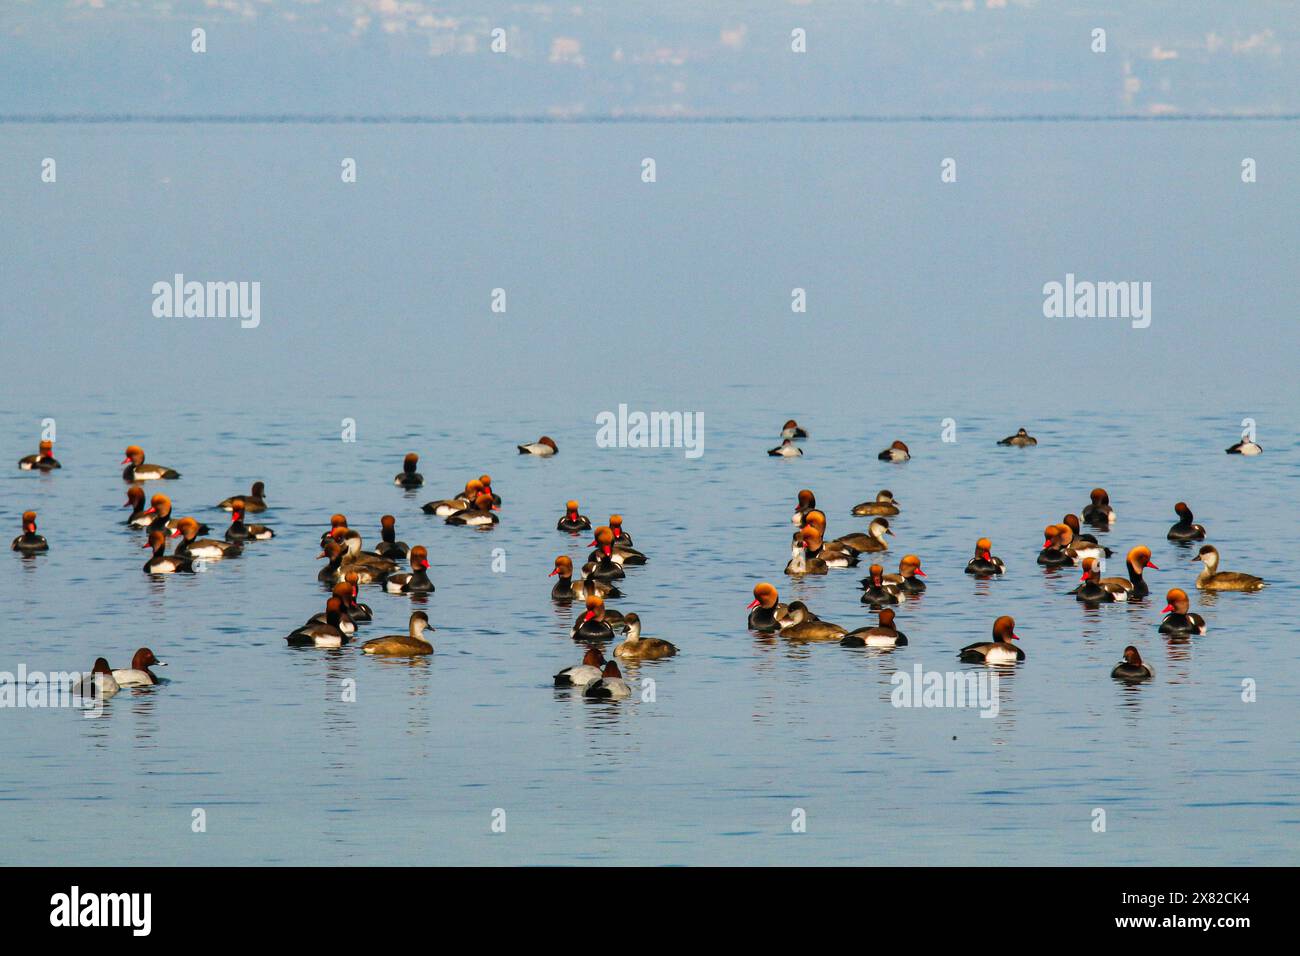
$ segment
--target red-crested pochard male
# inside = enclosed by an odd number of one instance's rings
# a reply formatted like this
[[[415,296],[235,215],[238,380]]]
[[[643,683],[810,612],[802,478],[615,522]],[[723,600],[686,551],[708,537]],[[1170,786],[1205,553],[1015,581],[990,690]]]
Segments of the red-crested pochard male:
[[[921,560],[915,555],[909,554],[902,558],[899,565],[899,572],[895,574],[886,574],[883,579],[885,584],[895,586],[906,594],[918,594],[924,592],[927,586],[925,582],[918,579],[927,576],[921,568]]]
[[[138,481],[162,479],[175,479],[180,477],[180,473],[173,469],[162,466],[146,463],[144,451],[138,446],[133,445],[127,447],[121,464],[127,465],[123,472],[123,479],[127,481]]]
[[[158,684],[159,680],[149,668],[153,666],[167,666],[165,662],[158,660],[150,648],[142,647],[137,650],[133,656],[130,668],[114,669],[111,674],[120,687],[137,686],[146,686]]]
[[[446,499],[428,502],[422,505],[422,512],[429,514],[433,514],[444,518],[470,507],[471,507],[483,489],[482,483],[477,479],[472,479],[466,483],[463,491],[459,495]]]
[[[399,573],[389,574],[385,581],[385,590],[389,593],[400,594],[433,593],[435,588],[427,573],[430,563],[427,558],[427,549],[423,546],[417,545],[410,549],[409,557],[412,570],[408,573]]]
[[[631,690],[623,678],[617,664],[613,661],[609,661],[605,666],[600,679],[593,681],[584,687],[583,692],[584,697],[603,699],[621,699],[630,696]]]
[[[784,573],[788,575],[823,575],[828,573],[829,567],[825,560],[816,556],[822,547],[822,537],[820,532],[814,525],[806,525],[796,536],[792,545],[791,556]]]
[[[895,613],[893,609],[886,607],[878,611],[878,625],[855,629],[844,636],[840,642],[841,646],[852,647],[865,647],[888,648],[908,645],[908,638],[895,627]]]
[[[1204,545],[1193,560],[1202,562],[1205,566],[1196,579],[1196,587],[1203,590],[1226,591],[1241,591],[1248,592],[1261,590],[1267,582],[1253,575],[1237,572],[1219,572],[1220,555],[1213,545]]]
[[[1005,569],[1004,563],[1001,558],[991,555],[991,541],[987,538],[981,538],[977,541],[974,557],[968,562],[964,573],[985,577],[1004,574]]]
[[[1186,592],[1178,588],[1168,590],[1166,597],[1168,603],[1161,612],[1167,616],[1162,620],[1158,632],[1177,636],[1204,635],[1207,631],[1207,625],[1203,617],[1194,613],[1189,613],[1189,598]]]
[[[149,508],[142,513],[148,518],[147,530],[154,531],[174,532],[178,526],[180,519],[172,518],[173,508],[171,499],[167,495],[159,493],[152,496]],[[197,534],[208,534],[211,530],[207,524],[202,522],[197,522]]]
[[[450,515],[445,519],[445,523],[452,525],[486,528],[499,523],[499,517],[495,512],[491,496],[480,492],[472,507],[468,507]]]
[[[581,664],[568,667],[553,676],[554,686],[559,687],[584,687],[601,678],[602,674],[601,668],[607,663],[606,658],[599,648],[590,645],[586,651]]]
[[[138,485],[130,485],[127,489],[127,499],[122,507],[133,509],[125,523],[130,526],[146,528],[152,521],[153,515],[149,511],[145,503],[145,496],[143,488]]]
[[[601,581],[619,580],[625,578],[626,573],[623,569],[621,559],[613,548],[613,533],[608,527],[600,526],[595,531],[594,543],[596,547],[597,557],[588,561],[582,568],[583,575],[592,577]]]
[[[1086,523],[1101,530],[1106,530],[1115,522],[1116,516],[1114,511],[1110,504],[1108,493],[1102,488],[1094,488],[1090,493],[1090,503],[1081,511],[1081,519]]]
[[[574,623],[571,634],[574,640],[585,641],[608,641],[613,639],[614,635],[612,628],[606,620],[606,610],[603,599],[598,595],[589,595],[585,600],[585,610]]]
[[[22,516],[22,533],[12,541],[11,550],[25,554],[34,554],[49,551],[49,545],[45,538],[37,533],[37,515],[35,511],[25,511]]]
[[[626,553],[640,555],[640,551],[635,551],[631,535],[623,529],[623,517],[618,514],[612,514],[609,520],[609,526],[614,536],[613,547]],[[623,563],[645,563],[643,554],[641,561],[626,561]]]
[[[795,420],[791,419],[786,422],[779,436],[783,439],[803,439],[808,437],[807,431],[803,428],[799,426]]]
[[[244,500],[246,513],[262,513],[268,508],[265,499],[265,484],[261,481],[254,481],[249,493],[242,495],[233,495],[220,502],[217,507],[226,511],[232,510],[235,499]]]
[[[1092,603],[1108,603],[1128,600],[1125,592],[1104,587],[1101,583],[1101,575],[1097,559],[1091,558],[1085,558],[1082,562],[1082,574],[1080,579],[1081,583],[1069,593],[1075,596],[1078,601]]]
[[[809,489],[801,489],[797,494],[797,503],[791,519],[796,526],[802,526],[805,522],[805,518],[808,513],[816,508],[816,501],[814,493]]]
[[[427,615],[424,611],[416,611],[411,614],[408,624],[408,633],[404,635],[390,635],[366,641],[362,646],[363,653],[379,656],[416,656],[433,654],[434,646],[423,638],[424,633],[436,631],[429,623]]]
[[[381,519],[381,539],[374,552],[382,557],[396,561],[404,560],[408,555],[410,548],[406,543],[396,539],[395,524],[395,519],[393,515],[383,515]]]
[[[1057,525],[1047,525],[1043,532],[1045,540],[1044,545],[1037,558],[1037,564],[1047,567],[1059,567],[1075,563],[1074,559],[1060,544],[1061,527]]]
[[[895,440],[889,447],[878,454],[878,459],[883,461],[900,462],[906,461],[910,459],[910,452],[907,445],[903,442],[899,440]]]
[[[542,436],[535,442],[516,446],[519,453],[543,457],[549,457],[557,454],[558,448],[554,440],[547,436]]]
[[[351,634],[344,632],[340,627],[342,612],[341,601],[337,598],[331,597],[326,603],[326,623],[310,622],[287,635],[285,640],[289,646],[312,646],[322,648],[338,648],[351,639]]]
[[[601,581],[589,575],[579,582],[573,581],[573,562],[568,556],[560,555],[555,558],[554,566],[549,575],[559,578],[552,589],[551,595],[554,600],[565,602],[575,600],[585,600],[590,595],[595,594],[607,599],[615,599],[623,596],[621,591],[614,585],[606,581]]]
[[[883,567],[878,564],[871,564],[867,576],[861,580],[863,591],[860,599],[861,603],[870,605],[875,608],[900,603],[905,599],[900,587],[885,581]]]
[[[193,573],[194,569],[192,559],[182,554],[166,555],[165,551],[167,536],[163,531],[151,531],[148,536],[148,541],[141,547],[152,549],[154,553],[144,566],[143,572],[150,574]]]
[[[410,489],[422,487],[424,481],[423,476],[417,471],[419,459],[418,454],[412,452],[405,454],[403,462],[403,470],[394,477],[394,484],[401,487]]]
[[[558,531],[575,533],[591,529],[591,524],[588,517],[579,513],[579,502],[575,500],[568,500],[565,506],[565,513],[557,522],[556,528]]]
[[[996,665],[1016,663],[1025,659],[1025,652],[1009,642],[1020,639],[1014,632],[1015,622],[1011,616],[999,616],[993,624],[993,641],[968,645],[959,651],[960,661],[967,663],[982,663]]]
[[[663,639],[642,636],[639,616],[634,611],[624,615],[622,626],[626,638],[614,650],[615,657],[623,659],[638,660],[655,660],[676,655],[679,649],[673,644]]]
[[[1126,557],[1127,578],[1113,577],[1102,578],[1099,582],[1100,586],[1114,593],[1117,601],[1144,599],[1149,593],[1149,589],[1143,577],[1144,569],[1161,570],[1152,560],[1152,555],[1149,548],[1140,545],[1130,549]]]
[[[234,557],[242,554],[242,545],[238,542],[219,541],[214,539],[197,539],[201,529],[198,521],[190,517],[183,517],[178,522],[172,536],[181,538],[176,547],[175,554],[179,556],[209,560],[218,560],[228,557]]]
[[[780,446],[768,450],[767,455],[777,457],[784,457],[788,458],[802,456],[804,452],[794,443],[794,439],[787,439],[783,440]]]
[[[1058,526],[1063,526],[1070,530],[1070,539],[1061,546],[1072,551],[1076,559],[1075,563],[1084,557],[1107,558],[1114,556],[1113,550],[1100,544],[1094,535],[1087,533],[1082,533],[1080,521],[1077,515],[1072,513],[1064,515]]]
[[[20,459],[18,465],[21,470],[29,470],[47,471],[61,468],[61,464],[55,459],[52,452],[53,444],[51,440],[40,440],[38,452]]]
[[[1124,649],[1122,661],[1115,665],[1110,677],[1128,682],[1137,682],[1147,680],[1154,676],[1154,670],[1150,664],[1144,662],[1136,647],[1129,645]]]
[[[1028,434],[1025,428],[1022,427],[1013,435],[1000,440],[997,444],[1003,446],[1024,447],[1028,447],[1037,445],[1037,440]]]
[[[1205,527],[1193,522],[1194,515],[1186,503],[1179,501],[1174,507],[1179,520],[1170,528],[1167,534],[1167,540],[1183,542],[1201,540],[1205,538],[1207,533]]]
[[[502,504],[502,500],[500,495],[494,492],[492,485],[492,480],[491,476],[487,474],[483,474],[478,479],[482,493],[489,495],[492,499],[494,506],[499,508]]]
[[[778,629],[780,621],[784,619],[788,611],[788,606],[779,602],[779,593],[776,587],[768,582],[761,582],[753,588],[754,599],[749,605],[748,627],[759,632],[769,633]]]
[[[358,607],[355,601],[356,586],[345,581],[336,582],[330,592],[331,597],[338,599],[340,603],[340,609],[338,625],[341,630],[350,635],[355,632],[357,623],[361,623],[363,619],[354,616],[352,610]],[[328,608],[309,618],[306,624],[321,623],[328,623]],[[369,620],[368,616],[363,620]]]
[[[860,503],[852,508],[851,514],[855,516],[897,516],[900,512],[899,503],[894,497],[891,491],[885,489],[878,492],[874,500]]]
[[[268,540],[274,537],[274,531],[265,525],[257,524],[246,524],[244,520],[246,514],[243,499],[236,499],[231,514],[231,522],[226,531],[225,538],[232,542],[242,542],[250,540]]]

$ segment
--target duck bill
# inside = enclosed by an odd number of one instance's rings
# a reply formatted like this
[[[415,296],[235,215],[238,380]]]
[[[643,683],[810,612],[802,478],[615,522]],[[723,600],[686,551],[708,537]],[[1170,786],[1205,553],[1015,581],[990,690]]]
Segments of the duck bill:
[[[1172,604],[1168,604],[1162,609],[1161,613],[1171,613],[1174,609]]]
[[[757,598],[747,605],[746,609],[751,610],[759,606],[760,602]]]

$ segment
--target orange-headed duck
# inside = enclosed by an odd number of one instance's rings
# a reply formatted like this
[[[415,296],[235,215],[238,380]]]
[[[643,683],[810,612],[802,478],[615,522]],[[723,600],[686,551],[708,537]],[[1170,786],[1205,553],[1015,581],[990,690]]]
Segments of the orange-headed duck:
[[[337,598],[331,597],[326,604],[326,624],[311,622],[286,635],[286,643],[291,646],[311,646],[323,648],[338,648],[351,639],[351,634],[344,632],[340,627],[342,612],[341,601]]]
[[[1060,546],[1070,552],[1075,564],[1084,557],[1107,558],[1111,557],[1115,554],[1110,548],[1100,545],[1094,535],[1087,533],[1081,533],[1081,527],[1079,517],[1071,513],[1064,516],[1058,526],[1069,530],[1070,535]]]
[[[591,529],[591,524],[588,517],[579,513],[579,502],[575,500],[566,501],[565,513],[558,521],[556,527],[559,531],[575,533]]]
[[[861,582],[863,590],[860,602],[877,608],[887,605],[898,604],[905,600],[900,587],[884,580],[883,566],[873,563],[869,568],[867,577],[863,578]]]
[[[389,593],[400,594],[431,593],[436,589],[426,573],[431,564],[427,558],[427,549],[423,546],[417,545],[410,549],[409,557],[412,570],[410,573],[398,573],[388,575],[385,581],[385,590]]]
[[[551,595],[554,600],[568,602],[576,599],[585,601],[586,597],[593,594],[609,599],[615,599],[623,596],[621,591],[614,585],[606,581],[600,581],[589,575],[580,582],[573,582],[573,562],[567,555],[556,556],[553,569],[548,576],[554,576],[558,579],[552,590]]]
[[[450,515],[445,519],[445,523],[452,525],[487,528],[499,523],[499,516],[495,514],[491,496],[485,493],[480,492],[472,505]]]
[[[1154,676],[1154,670],[1151,665],[1143,661],[1136,647],[1129,645],[1124,649],[1123,660],[1114,666],[1110,677],[1128,682],[1137,682],[1147,680]]]
[[[919,557],[910,554],[904,556],[900,561],[898,573],[884,575],[884,584],[895,586],[906,594],[918,594],[924,592],[927,586],[925,582],[918,579],[927,576],[921,568],[921,563]]]
[[[263,481],[254,481],[249,493],[244,495],[233,495],[220,502],[217,507],[226,511],[232,510],[235,500],[239,499],[244,501],[246,513],[262,513],[268,508],[265,499],[265,486]]]
[[[408,635],[391,635],[366,641],[362,646],[363,653],[379,656],[415,656],[432,654],[434,650],[432,643],[423,639],[425,631],[432,632],[436,629],[430,625],[426,612],[416,611],[411,614],[408,625]]]
[[[891,491],[885,489],[878,492],[874,500],[860,503],[854,506],[851,512],[854,516],[897,516],[900,512],[899,503],[894,497]]]
[[[630,612],[623,616],[622,628],[625,633],[625,640],[614,649],[614,657],[636,660],[654,660],[676,655],[679,649],[668,641],[656,638],[641,637],[641,623],[638,615],[634,612]]]
[[[966,663],[982,663],[995,665],[1016,663],[1025,659],[1025,652],[1009,642],[1020,639],[1014,632],[1015,622],[1011,616],[1001,616],[993,623],[993,641],[968,645],[959,651],[960,660]]]
[[[777,630],[788,611],[787,606],[779,602],[779,594],[777,588],[769,582],[761,582],[753,588],[754,600],[747,606],[750,613],[748,619],[748,627],[757,631],[767,633]]]
[[[583,692],[585,697],[601,699],[621,699],[630,696],[631,690],[622,677],[621,672],[614,661],[609,661],[605,666],[600,679],[593,681],[584,687]]]
[[[554,455],[558,452],[558,448],[554,440],[547,436],[542,436],[535,442],[516,446],[519,453],[543,457],[549,457]]]
[[[1172,541],[1183,542],[1202,540],[1206,537],[1206,529],[1201,525],[1193,522],[1194,515],[1186,503],[1179,501],[1174,507],[1179,520],[1170,528],[1167,534],[1167,539]]]
[[[320,541],[322,546],[333,537],[335,531],[341,528],[344,532],[348,532],[348,522],[346,516],[341,514],[333,514],[330,520],[330,528],[322,534]]]
[[[852,647],[866,647],[889,648],[908,645],[908,641],[905,635],[898,631],[894,623],[896,614],[892,608],[880,608],[878,614],[878,625],[856,629],[845,635],[840,642],[841,646]]]
[[[1037,564],[1048,567],[1058,567],[1074,563],[1072,558],[1060,544],[1061,527],[1056,525],[1047,525],[1043,532],[1045,540],[1044,545],[1037,558]]]
[[[172,537],[182,537],[176,546],[175,555],[184,557],[214,560],[237,556],[242,553],[242,545],[238,542],[219,541],[214,539],[197,539],[200,529],[199,522],[189,516],[178,520],[176,528],[172,533]]]
[[[816,501],[814,493],[809,489],[801,489],[797,494],[797,503],[791,519],[793,524],[801,527],[804,523],[805,517],[808,513],[816,508]]]
[[[1158,632],[1178,636],[1201,635],[1207,633],[1207,625],[1203,617],[1194,613],[1189,613],[1189,597],[1183,589],[1173,588],[1168,591],[1166,597],[1168,603],[1161,612],[1167,615],[1162,621]]]
[[[381,540],[374,550],[381,557],[396,561],[400,561],[408,556],[410,548],[406,543],[396,539],[395,524],[395,518],[391,515],[383,515],[381,519]]]
[[[632,536],[623,529],[623,517],[618,514],[612,514],[609,520],[609,526],[614,536],[613,546],[626,552],[630,553],[634,551]],[[631,563],[644,563],[644,561]]]
[[[412,489],[421,487],[424,482],[423,476],[417,471],[419,459],[418,454],[411,452],[406,454],[403,461],[403,470],[394,477],[394,484],[404,488]]]
[[[338,626],[347,634],[351,635],[355,632],[357,623],[371,618],[361,618],[352,614],[353,609],[361,607],[355,603],[356,586],[345,581],[335,583],[331,591],[331,597],[339,599],[340,609]],[[328,608],[308,618],[307,624],[320,623],[328,623]]]
[[[165,555],[167,536],[163,531],[151,531],[148,536],[148,541],[141,547],[152,549],[154,553],[144,566],[143,572],[150,574],[193,573],[194,569],[192,559],[184,554]]]
[[[173,510],[172,500],[166,495],[160,493],[152,496],[150,500],[150,507],[142,513],[148,518],[147,530],[152,531],[156,530],[167,532],[175,531],[179,524],[180,519],[172,518]],[[206,523],[197,522],[197,534],[209,534],[211,529]]]
[[[146,528],[152,521],[153,515],[146,509],[144,489],[138,485],[130,485],[127,490],[127,499],[123,506],[132,509],[131,513],[126,522],[129,526]]]
[[[343,601],[343,607],[355,621],[367,622],[373,619],[373,612],[369,606],[358,601],[360,580],[356,570],[348,570],[343,573],[342,582],[348,584],[351,588],[351,595]]]
[[[236,499],[231,514],[231,522],[226,531],[225,535],[226,541],[241,542],[249,540],[267,540],[274,537],[274,531],[265,525],[257,524],[245,524],[244,520],[246,512],[243,499]]]
[[[878,454],[878,459],[883,461],[902,462],[910,459],[910,452],[907,445],[899,440],[895,440],[889,447]]]
[[[112,675],[120,687],[135,686],[145,686],[159,684],[159,679],[149,670],[151,666],[166,666],[165,662],[158,660],[150,648],[142,647],[137,650],[133,656],[130,668],[112,670]]]
[[[1127,600],[1127,594],[1117,590],[1109,589],[1101,584],[1101,575],[1097,559],[1089,557],[1082,560],[1082,567],[1081,584],[1068,593],[1075,596],[1078,601],[1092,603],[1108,603]]]
[[[1143,577],[1144,569],[1161,570],[1153,561],[1150,549],[1145,546],[1136,546],[1127,553],[1126,560],[1128,578],[1110,577],[1099,580],[1100,585],[1115,594],[1117,600],[1122,601],[1131,599],[1135,600],[1145,598],[1149,593],[1149,588]]]
[[[422,505],[422,512],[442,517],[447,517],[472,506],[483,489],[482,483],[477,479],[472,479],[466,483],[463,491],[458,495],[451,498],[428,502]]]
[[[783,439],[803,439],[808,437],[806,430],[799,426],[795,420],[791,419],[786,422],[782,429],[780,436]]]
[[[806,525],[796,536],[792,547],[791,558],[785,569],[786,575],[823,575],[828,573],[829,567],[825,560],[816,556],[822,547],[822,537],[820,532],[814,525]]]
[[[127,447],[121,464],[127,465],[123,472],[123,479],[127,481],[138,481],[162,479],[175,479],[180,477],[180,473],[170,468],[146,463],[144,451],[138,446],[133,445]]]
[[[997,444],[1004,446],[1024,447],[1037,446],[1037,439],[1029,435],[1026,430],[1022,427],[1013,435],[1000,440]]]
[[[783,440],[781,445],[775,448],[768,450],[767,455],[775,457],[796,457],[804,455],[802,449],[795,445],[794,440],[788,438]]]
[[[491,476],[487,474],[483,474],[478,478],[482,493],[489,495],[492,499],[494,506],[499,508],[502,504],[502,500],[500,495],[494,492],[492,485],[492,480]]]
[[[607,613],[603,598],[598,595],[589,595],[585,600],[585,610],[576,620],[572,629],[572,638],[581,641],[607,641],[613,639],[614,633],[606,618]]]
[[[606,663],[606,658],[599,648],[590,645],[586,651],[581,664],[568,667],[553,676],[554,686],[559,687],[584,687],[602,677],[602,668]]]
[[[26,554],[34,554],[48,551],[49,547],[45,538],[37,533],[36,511],[25,511],[22,516],[22,533],[13,539],[11,550]]]
[[[1248,592],[1261,590],[1266,582],[1259,577],[1239,572],[1218,572],[1220,555],[1213,545],[1204,545],[1193,560],[1202,562],[1205,566],[1196,579],[1196,588],[1204,590],[1227,591],[1241,591]]]
[[[1081,511],[1081,517],[1084,522],[1100,530],[1107,530],[1115,522],[1116,514],[1110,505],[1108,493],[1102,488],[1094,488],[1090,493],[1090,503]]]
[[[47,471],[61,468],[61,464],[55,459],[52,452],[53,444],[51,440],[40,440],[38,453],[26,456],[19,460],[18,466],[22,470],[30,470]]]
[[[965,573],[985,577],[1003,574],[1005,569],[1004,562],[999,558],[991,554],[991,541],[986,538],[980,538],[977,542],[974,556],[966,566]]]
[[[619,580],[625,578],[626,573],[623,569],[621,558],[613,549],[613,533],[608,527],[601,526],[596,529],[594,541],[597,557],[589,560],[582,568],[583,575],[592,577],[600,581]]]

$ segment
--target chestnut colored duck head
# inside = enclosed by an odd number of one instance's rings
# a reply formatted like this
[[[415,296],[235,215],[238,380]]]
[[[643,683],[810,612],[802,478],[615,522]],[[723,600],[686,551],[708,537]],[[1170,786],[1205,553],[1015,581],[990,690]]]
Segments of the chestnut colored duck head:
[[[143,450],[140,446],[132,445],[125,448],[125,456],[120,464],[126,464],[130,463],[136,466],[143,464],[145,460],[145,455]]]
[[[1190,603],[1187,593],[1183,590],[1178,588],[1173,588],[1168,591],[1166,596],[1167,602],[1167,606],[1163,608],[1162,613],[1176,613],[1185,615],[1188,611]]]
[[[780,599],[777,588],[769,582],[762,582],[755,585],[753,590],[754,600],[746,608],[751,610],[757,607],[768,609],[774,608]]]
[[[997,618],[994,623],[992,630],[994,640],[1001,643],[1005,643],[1010,640],[1019,640],[1018,635],[1014,633],[1015,623],[1014,618],[1005,615]]]
[[[560,555],[555,558],[553,571],[547,576],[559,576],[563,578],[572,578],[573,566],[571,558],[564,555]]]

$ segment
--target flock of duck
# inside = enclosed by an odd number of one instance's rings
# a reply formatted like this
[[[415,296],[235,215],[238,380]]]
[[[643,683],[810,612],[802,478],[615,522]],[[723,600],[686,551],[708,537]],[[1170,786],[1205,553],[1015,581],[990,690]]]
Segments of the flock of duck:
[[[909,643],[898,627],[895,608],[926,589],[920,557],[909,553],[900,560],[897,573],[887,574],[882,564],[872,562],[860,582],[862,603],[878,613],[877,625],[851,630],[819,618],[803,601],[781,604],[778,589],[768,581],[754,586],[748,627],[799,642],[836,642],[845,647],[899,648]],[[1082,572],[1079,584],[1068,593],[1087,605],[1141,600],[1151,593],[1143,575],[1148,568],[1159,570],[1147,545],[1136,545],[1126,552],[1126,577],[1104,576],[1103,561],[1114,552],[1081,528],[1085,524],[1099,532],[1110,532],[1117,518],[1106,489],[1095,488],[1080,515],[1066,514],[1059,523],[1047,525],[1037,563],[1048,568],[1078,567]],[[900,514],[900,503],[888,489],[851,509],[852,515],[873,518],[866,532],[854,532],[826,540],[827,520],[810,489],[799,490],[792,520],[797,527],[785,573],[792,577],[827,574],[836,569],[858,568],[864,556],[888,551],[889,517]],[[991,641],[970,644],[957,650],[961,662],[1011,666],[1025,658],[1011,615],[994,620]],[[1194,586],[1200,590],[1254,592],[1266,586],[1264,580],[1249,574],[1219,570],[1220,556],[1214,545],[1203,544],[1192,559],[1202,565]],[[1201,615],[1189,612],[1189,594],[1180,588],[1170,588],[1158,632],[1184,638],[1207,633],[1207,623]],[[981,579],[1005,575],[1007,565],[993,553],[992,540],[980,537],[964,572]],[[1205,540],[1207,532],[1185,502],[1175,503],[1177,520],[1167,533],[1167,540],[1184,545]],[[1136,647],[1129,645],[1111,675],[1124,681],[1142,681],[1155,675]],[[767,453],[772,456],[795,457],[803,454],[796,442],[808,435],[793,419],[781,430],[782,444]],[[902,462],[911,459],[906,443],[896,441],[877,455],[881,461]],[[1034,447],[1038,441],[1023,428],[998,442],[999,446]],[[1226,450],[1230,454],[1257,455],[1263,449],[1246,439]]]
[[[554,674],[554,685],[578,689],[585,697],[619,699],[631,695],[616,660],[607,660],[604,650],[622,633],[612,657],[626,661],[658,660],[679,653],[671,642],[642,635],[639,615],[608,609],[605,602],[623,597],[618,585],[629,569],[647,563],[617,514],[596,529],[572,499],[556,522],[556,531],[572,535],[592,531],[591,551],[576,575],[574,561],[565,554],[554,558],[552,600],[564,606],[581,601],[583,609],[571,628],[572,639],[586,648],[581,662]],[[375,585],[396,596],[433,594],[427,548],[398,541],[394,515],[381,517],[379,544],[369,551],[344,514],[335,514],[321,537],[319,581],[330,589],[324,608],[285,637],[291,647],[340,648],[352,642],[374,611],[359,599],[362,585]],[[147,499],[142,482],[179,479],[177,470],[146,462],[143,449],[132,444],[121,461],[130,512],[125,524],[144,531],[151,555],[141,570],[150,575],[193,573],[207,564],[238,556],[246,546],[275,537],[273,528],[245,520],[268,509],[263,481],[255,482],[247,494],[229,496],[214,506],[231,514],[222,539],[199,536],[213,533],[208,525],[190,516],[174,517],[171,497],[158,492]],[[802,601],[781,603],[778,589],[768,581],[755,584],[747,626],[797,642],[835,642],[847,647],[896,648],[909,644],[897,625],[896,608],[927,589],[919,556],[906,554],[892,574],[873,561],[861,581],[861,602],[878,613],[877,625],[851,630],[821,619]],[[1096,488],[1084,509],[1045,527],[1038,565],[1081,568],[1080,583],[1069,594],[1089,605],[1144,599],[1150,593],[1143,572],[1155,568],[1150,547],[1138,544],[1127,551],[1125,577],[1104,576],[1103,561],[1114,553],[1082,527],[1108,533],[1117,519],[1106,489]],[[827,518],[810,489],[799,490],[791,521],[796,525],[786,575],[797,577],[859,567],[864,556],[888,551],[889,518],[900,514],[901,504],[888,489],[850,509],[853,516],[873,518],[867,529],[826,540]],[[459,494],[422,504],[421,512],[443,518],[448,525],[487,529],[499,522],[500,497],[487,474],[468,480]],[[110,696],[122,687],[158,683],[150,667],[164,666],[147,646],[136,650],[130,668],[114,670],[103,657],[96,660],[81,689],[86,696]],[[1011,666],[1025,659],[1011,615],[994,620],[991,641],[969,644],[957,652],[961,662]],[[411,612],[407,633],[373,638],[360,644],[363,654],[386,657],[425,656],[435,650],[425,635],[434,632],[425,611]],[[1220,556],[1214,545],[1204,544],[1192,559],[1203,564],[1194,587],[1214,591],[1259,591],[1266,583],[1256,576],[1219,570]],[[1206,634],[1206,619],[1189,611],[1189,596],[1183,589],[1170,588],[1158,632],[1181,637]],[[1007,572],[990,539],[980,537],[964,573],[991,579]],[[1186,503],[1178,501],[1167,540],[1186,545],[1208,537]],[[37,512],[26,511],[11,550],[30,556],[50,550],[48,542],[37,531]],[[1155,673],[1133,645],[1127,647],[1111,676],[1127,681],[1145,681]],[[791,419],[781,430],[782,444],[767,454],[797,458],[807,432]],[[20,469],[46,472],[61,468],[50,441],[41,441],[38,452],[20,459]],[[409,453],[393,483],[407,490],[423,487],[418,454]],[[549,458],[559,451],[553,439],[543,435],[538,441],[517,446],[519,453]],[[877,456],[882,461],[905,462],[911,457],[906,443],[895,441]],[[1033,447],[1038,442],[1022,428],[998,445]],[[1235,454],[1260,454],[1259,445],[1244,441],[1227,450]],[[168,554],[167,541],[178,538],[174,549]]]

